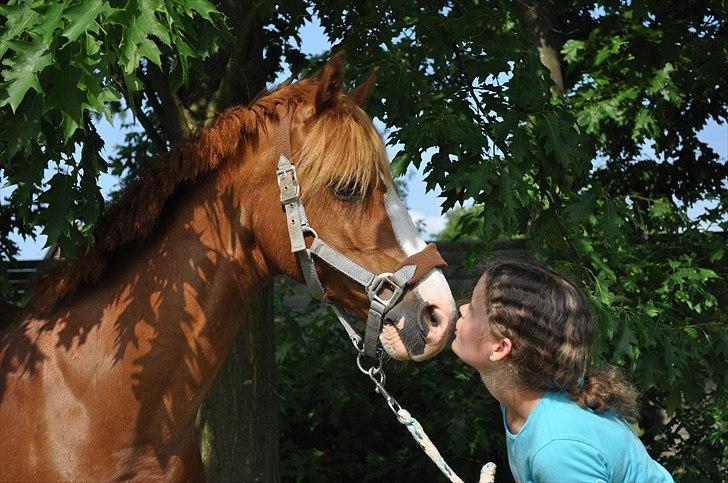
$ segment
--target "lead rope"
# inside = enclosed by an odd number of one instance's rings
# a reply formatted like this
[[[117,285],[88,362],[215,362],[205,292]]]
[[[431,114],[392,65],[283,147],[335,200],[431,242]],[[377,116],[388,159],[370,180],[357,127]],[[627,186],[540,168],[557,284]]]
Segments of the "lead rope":
[[[385,397],[388,405],[398,418],[399,422],[405,425],[419,445],[451,482],[464,483],[447,464],[418,421],[389,394],[384,387],[386,376],[382,368],[383,354],[377,343],[382,314],[394,297],[383,301],[377,296],[378,289],[372,290],[374,297],[370,295],[370,275],[379,286],[386,280],[378,280],[385,275],[395,278],[392,288],[401,290],[403,285],[415,275],[416,265],[400,267],[395,274],[382,274],[375,276],[321,242],[316,233],[308,224],[303,206],[298,203],[300,189],[297,180],[295,169],[289,159],[292,159],[290,136],[291,117],[284,114],[284,106],[280,105],[276,107],[281,120],[280,126],[271,140],[280,154],[277,170],[277,177],[281,195],[281,202],[286,211],[287,219],[292,221],[289,231],[293,252],[297,254],[306,283],[317,299],[325,300],[324,292],[316,273],[311,253],[325,259],[333,266],[366,287],[371,303],[364,342],[354,330],[337,306],[331,305],[358,352],[357,367],[375,383],[375,391]],[[479,483],[494,483],[496,465],[489,462],[481,470]],[[373,357],[378,353],[379,359],[378,366],[365,369],[360,362],[363,354]],[[304,231],[314,235],[314,242],[310,253],[306,246]],[[379,315],[374,309],[376,302],[383,306]],[[373,320],[377,324],[376,330],[370,330],[370,324]],[[427,271],[438,265],[432,264]],[[372,317],[372,312],[380,317]]]
[[[447,464],[437,448],[427,435],[419,422],[389,394],[385,388],[386,376],[382,368],[383,354],[379,358],[378,365],[365,369],[361,362],[362,352],[360,352],[356,360],[357,366],[361,372],[369,377],[375,386],[375,391],[384,397],[390,410],[394,413],[400,423],[405,425],[415,440],[427,455],[446,477],[453,483],[463,483],[463,481]],[[494,483],[496,467],[494,463],[488,462],[481,469],[478,483]]]

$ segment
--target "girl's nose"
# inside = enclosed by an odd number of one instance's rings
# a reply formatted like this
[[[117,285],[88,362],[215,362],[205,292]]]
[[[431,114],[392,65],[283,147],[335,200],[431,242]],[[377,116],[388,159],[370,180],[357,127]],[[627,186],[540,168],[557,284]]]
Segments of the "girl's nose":
[[[465,316],[466,312],[468,309],[469,304],[467,302],[466,304],[462,304],[459,308],[459,318],[461,318]]]

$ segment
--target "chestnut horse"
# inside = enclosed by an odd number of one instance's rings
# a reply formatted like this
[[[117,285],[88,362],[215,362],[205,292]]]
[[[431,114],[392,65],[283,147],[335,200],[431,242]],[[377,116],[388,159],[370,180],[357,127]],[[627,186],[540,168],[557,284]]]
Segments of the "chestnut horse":
[[[124,479],[200,480],[204,478],[195,431],[195,416],[232,343],[253,292],[278,273],[303,282],[302,268],[292,252],[275,169],[281,153],[274,135],[284,127],[310,225],[327,245],[375,274],[394,271],[425,246],[395,192],[382,139],[362,109],[372,87],[374,75],[350,93],[342,92],[344,55],[334,55],[317,78],[283,86],[248,106],[229,109],[209,127],[150,165],[110,208],[97,227],[94,247],[77,260],[63,263],[45,273],[28,308],[0,338],[0,481],[100,481]],[[441,270],[431,269],[410,287],[384,320],[379,340],[392,358],[421,361],[439,352],[449,339],[457,309]],[[317,259],[315,266],[326,299],[366,318],[371,303],[363,286]],[[304,238],[310,247],[312,231]]]

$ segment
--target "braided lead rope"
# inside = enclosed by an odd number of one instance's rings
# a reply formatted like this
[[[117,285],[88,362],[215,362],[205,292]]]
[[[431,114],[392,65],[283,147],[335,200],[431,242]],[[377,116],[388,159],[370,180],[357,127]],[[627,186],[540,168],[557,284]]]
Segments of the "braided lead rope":
[[[427,435],[420,423],[389,394],[385,388],[386,376],[382,368],[383,355],[380,355],[378,365],[365,369],[362,365],[361,358],[362,352],[357,357],[357,365],[360,371],[368,376],[375,385],[375,391],[384,397],[388,405],[401,424],[405,425],[415,440],[427,455],[446,477],[453,483],[464,483],[462,479],[449,467],[437,448]],[[494,483],[496,466],[493,462],[487,462],[480,471],[479,483]]]
[[[436,447],[425,432],[420,423],[405,409],[401,408],[396,412],[399,422],[405,425],[416,441],[428,456],[448,479],[454,483],[463,483],[463,481],[459,476],[458,477],[445,461]]]
[[[419,422],[405,409],[402,408],[397,411],[397,415],[399,422],[406,426],[409,431],[420,446],[427,455],[450,481],[454,483],[463,483],[463,480],[457,475],[454,472],[444,460],[439,451],[427,435]],[[480,474],[479,483],[494,483],[496,466],[494,463],[490,462],[482,467]]]

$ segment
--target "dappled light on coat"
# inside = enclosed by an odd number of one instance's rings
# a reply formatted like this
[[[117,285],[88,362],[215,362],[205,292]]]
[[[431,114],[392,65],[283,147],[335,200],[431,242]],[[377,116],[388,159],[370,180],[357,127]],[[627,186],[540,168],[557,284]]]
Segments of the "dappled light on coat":
[[[194,426],[196,414],[244,319],[253,294],[279,273],[300,281],[304,278],[290,245],[275,173],[279,154],[270,139],[271,131],[289,119],[293,163],[300,166],[300,181],[311,225],[328,244],[376,274],[392,271],[413,254],[404,250],[397,228],[412,220],[391,220],[384,203],[395,194],[381,136],[355,101],[340,90],[344,58],[338,55],[324,67],[321,77],[278,88],[248,107],[235,107],[170,153],[148,163],[104,215],[95,232],[95,245],[76,260],[55,262],[40,278],[29,306],[0,338],[0,426],[11,429],[16,436],[0,440],[0,479],[27,481],[143,479],[199,480],[203,472]],[[396,358],[422,360],[435,354],[445,345],[454,313],[453,297],[439,270],[407,289],[413,302],[401,302],[395,323],[406,330],[387,336],[389,341],[400,338],[391,355]],[[316,267],[327,297],[352,312],[365,316],[370,303],[363,288],[323,263]],[[423,302],[440,308],[443,325],[424,330],[418,318]],[[335,189],[351,184],[361,197],[343,200]]]

